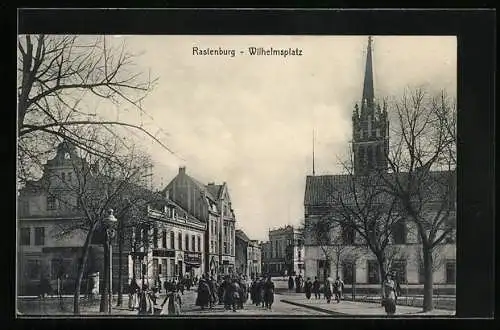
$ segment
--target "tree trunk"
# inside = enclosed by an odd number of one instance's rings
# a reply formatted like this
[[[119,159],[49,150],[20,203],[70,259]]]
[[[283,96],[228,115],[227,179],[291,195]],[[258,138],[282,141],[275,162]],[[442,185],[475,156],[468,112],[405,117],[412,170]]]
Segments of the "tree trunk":
[[[425,276],[424,280],[424,284],[423,311],[426,312],[433,310],[433,275],[433,263],[432,248],[423,245],[422,247],[423,251],[424,271]]]
[[[123,228],[119,227],[118,232],[118,291],[117,306],[122,306],[123,300],[123,274],[122,276],[123,270],[123,259],[124,241],[124,237]]]
[[[378,268],[380,285],[381,287],[381,305],[383,304],[383,300],[385,297],[384,282],[386,275],[385,264],[385,260],[384,256],[377,256]]]
[[[80,263],[78,266],[78,270],[77,277],[75,284],[74,299],[74,305],[73,307],[75,316],[80,314],[79,304],[80,300],[80,289],[83,277],[85,266],[87,262],[89,252],[90,244],[92,240],[95,229],[95,226],[92,226],[87,235],[83,248],[83,254],[81,258]]]
[[[109,270],[109,258],[108,254],[109,254],[108,244],[109,238],[106,232],[105,234],[104,251],[104,259],[103,266],[104,264],[103,275],[103,284],[100,303],[100,312],[107,312],[108,310],[108,303]]]

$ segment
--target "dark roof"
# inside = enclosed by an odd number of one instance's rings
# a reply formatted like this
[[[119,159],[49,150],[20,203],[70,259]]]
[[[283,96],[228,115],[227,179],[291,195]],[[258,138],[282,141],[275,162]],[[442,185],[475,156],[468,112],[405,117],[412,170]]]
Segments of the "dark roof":
[[[354,197],[352,185],[357,179],[349,175],[324,175],[322,176],[307,176],[306,183],[304,201],[304,206],[317,205],[334,205],[341,195],[345,203],[349,203]],[[427,194],[430,199],[434,198],[437,200],[442,197],[443,189],[451,179],[452,189],[456,188],[455,176],[449,176],[450,171],[430,171],[427,182],[421,185],[421,189]],[[387,193],[378,191],[376,203],[390,200],[391,196]],[[398,182],[403,183],[407,175],[406,173],[398,173]],[[388,174],[388,179],[392,180],[396,180],[395,174]]]
[[[252,241],[248,238],[248,237],[243,231],[238,229],[238,230],[235,231],[235,237],[240,239],[246,242]]]
[[[223,185],[222,185],[208,184],[210,185],[206,185],[206,188],[209,192],[213,196],[217,199],[219,199],[222,189]]]

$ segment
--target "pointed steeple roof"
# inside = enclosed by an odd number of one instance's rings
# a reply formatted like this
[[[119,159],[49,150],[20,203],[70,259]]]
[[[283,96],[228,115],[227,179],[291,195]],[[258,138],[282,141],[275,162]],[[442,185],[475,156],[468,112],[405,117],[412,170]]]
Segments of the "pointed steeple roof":
[[[364,80],[362,100],[362,108],[366,103],[370,108],[373,104],[374,100],[374,91],[373,76],[372,53],[372,38],[370,35],[368,38],[367,54]]]

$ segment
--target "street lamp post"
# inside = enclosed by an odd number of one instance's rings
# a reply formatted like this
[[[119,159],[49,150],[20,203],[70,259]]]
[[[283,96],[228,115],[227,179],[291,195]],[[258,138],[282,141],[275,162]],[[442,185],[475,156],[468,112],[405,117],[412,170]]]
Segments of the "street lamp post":
[[[109,278],[105,279],[108,283],[107,287],[108,291],[107,293],[108,297],[107,305],[108,313],[111,314],[112,296],[112,240],[115,235],[115,227],[118,220],[114,217],[113,213],[113,209],[109,209],[106,216],[103,218],[102,223],[103,227],[105,230],[105,242],[107,249],[108,255],[104,257],[108,259],[109,266],[108,264],[108,277]]]

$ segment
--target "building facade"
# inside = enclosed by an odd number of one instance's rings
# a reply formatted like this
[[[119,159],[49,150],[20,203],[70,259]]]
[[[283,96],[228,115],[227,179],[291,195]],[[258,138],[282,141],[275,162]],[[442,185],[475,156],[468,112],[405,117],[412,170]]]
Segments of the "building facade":
[[[249,239],[245,233],[241,230],[236,230],[235,239],[236,237],[236,270],[238,274],[244,275],[249,278],[254,278],[259,276],[262,274],[262,270],[261,249],[260,244],[257,240],[253,240]]]
[[[37,287],[42,278],[48,279],[53,289],[57,288],[57,278],[62,277],[62,292],[72,292],[74,288],[78,265],[78,261],[81,257],[86,236],[86,231],[75,228],[83,219],[82,215],[77,206],[76,198],[72,193],[73,184],[76,184],[75,166],[85,166],[84,161],[77,156],[75,148],[70,144],[63,142],[58,145],[55,157],[48,160],[43,169],[43,175],[39,180],[26,183],[25,187],[20,190],[18,195],[17,230],[17,291],[19,295],[32,294],[37,293]],[[85,275],[102,270],[103,264],[103,248],[96,235],[91,243]],[[86,283],[82,283],[82,292],[86,290]],[[70,227],[71,231],[65,232]]]
[[[362,240],[353,229],[337,227],[331,234],[333,243],[326,248],[318,245],[315,240],[306,234],[305,265],[305,273],[307,277],[316,277],[323,279],[325,274],[337,274],[342,277],[348,288],[354,284],[369,287],[376,287],[381,281],[375,256],[365,247]],[[354,176],[363,175],[373,170],[387,170],[386,154],[389,150],[389,125],[386,106],[381,107],[375,100],[373,82],[371,37],[368,43],[361,109],[356,105],[352,116],[353,130],[352,144]],[[407,221],[401,221],[393,228],[390,240],[391,255],[390,268],[396,272],[398,281],[406,286],[421,287],[423,282],[423,264],[421,260],[421,246],[415,225]],[[332,197],[324,187],[335,187],[339,191],[348,189],[349,175],[328,175],[316,176],[307,176],[304,201],[305,217],[306,223],[312,223],[323,216],[336,206],[332,204]],[[439,260],[434,268],[434,282],[444,288],[448,288],[454,292],[456,268],[456,249],[454,233],[437,247],[437,256]],[[444,172],[431,172],[431,175],[449,175]],[[435,212],[430,206],[428,213],[432,217]],[[325,250],[331,256],[326,259]]]
[[[205,241],[206,223],[197,219],[189,214],[173,201],[166,199],[147,208],[147,221],[141,226],[132,228],[132,246],[128,259],[128,274],[129,282],[133,279],[141,279],[146,282],[155,285],[162,285],[167,281],[172,281],[181,277],[201,277],[205,270]]]
[[[164,191],[173,200],[191,215],[207,224],[207,229],[205,235],[205,271],[213,275],[221,275],[230,274],[235,271],[235,226],[236,220],[229,193],[228,188],[226,183],[219,185],[212,183],[206,185],[186,174],[186,167],[180,167],[178,175],[168,184]]]
[[[27,183],[25,187],[19,191],[18,202],[17,287],[18,295],[36,294],[38,285],[43,277],[48,279],[53,289],[57,289],[59,276],[63,292],[73,292],[79,263],[88,231],[77,229],[85,222],[73,192],[79,187],[76,169],[87,167],[86,162],[77,155],[76,148],[65,142],[58,145],[55,157],[46,163],[41,180]],[[165,196],[151,199],[152,207],[145,203],[140,206],[133,226],[126,218],[118,218],[117,236],[112,241],[112,289],[116,293],[120,279],[125,289],[132,278],[143,278],[147,283],[156,282],[158,278],[163,282],[183,275],[201,276],[205,269],[205,243],[206,223],[190,215],[177,204]],[[88,292],[88,277],[97,275],[95,283],[98,291],[103,280],[104,261],[103,234],[97,227],[91,242],[81,292]],[[141,196],[154,196],[150,191]]]
[[[247,276],[251,278],[255,278],[262,275],[262,270],[261,247],[259,241],[255,240],[250,240],[248,245],[247,252],[247,268],[248,272]]]
[[[304,268],[304,244],[302,232],[298,228],[291,226],[286,226],[286,227],[275,229],[269,231],[269,246],[266,246],[266,251],[268,254],[265,258],[265,267],[267,273],[273,276],[293,275],[294,274],[303,274]]]

